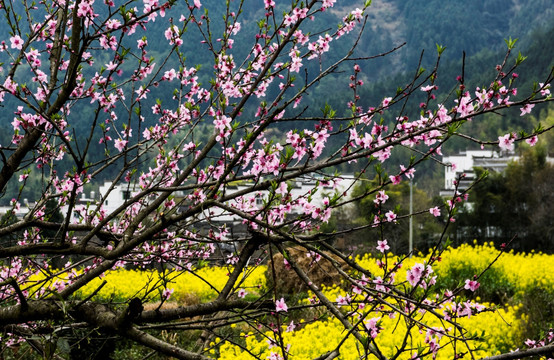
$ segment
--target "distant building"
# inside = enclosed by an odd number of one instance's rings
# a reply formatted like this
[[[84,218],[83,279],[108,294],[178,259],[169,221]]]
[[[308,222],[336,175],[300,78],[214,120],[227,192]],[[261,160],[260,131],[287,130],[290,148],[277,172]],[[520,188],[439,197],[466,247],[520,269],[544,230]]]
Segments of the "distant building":
[[[105,181],[104,184],[99,187],[100,198],[106,197],[103,203],[103,208],[108,214],[114,211],[122,205],[134,195],[139,191],[131,184],[126,183],[124,184],[114,184],[110,181]]]
[[[310,203],[317,208],[325,208],[324,200],[327,196],[330,200],[335,193],[342,194],[351,193],[356,177],[352,175],[343,175],[334,180],[324,181],[324,177],[320,175],[306,175],[299,178],[287,181],[288,195],[295,199],[301,197],[310,198]],[[78,221],[83,215],[82,209],[90,205],[89,213],[96,209],[98,202],[103,198],[102,209],[106,214],[113,213],[141,190],[132,184],[124,183],[114,183],[106,180],[99,188],[98,194],[93,191],[89,194],[81,193],[72,207],[71,222]],[[248,230],[243,218],[238,215],[217,207],[209,207],[197,216],[196,228],[209,228],[210,224],[220,226],[225,225],[231,229],[231,238],[247,234]],[[262,210],[266,204],[270,193],[267,189],[254,192],[247,191],[256,184],[249,180],[226,183],[224,195],[228,195],[243,191],[245,200],[250,202],[249,210]],[[186,211],[191,205],[182,192],[174,192],[176,202],[180,204],[177,212]],[[16,211],[16,216],[21,219],[34,205],[27,202]],[[294,216],[305,213],[302,205],[294,205],[286,215]],[[69,210],[68,204],[58,208],[65,217]],[[12,209],[12,206],[0,207],[0,216]],[[149,196],[147,202],[153,200]],[[345,197],[343,201],[349,198]]]
[[[80,193],[80,196],[76,198],[75,205],[72,207],[73,211],[70,220],[72,222],[76,222],[80,217],[80,213],[76,210],[89,204],[94,204],[95,200],[95,195],[96,197],[95,191],[91,191],[88,197],[84,192]],[[65,205],[60,208],[60,211],[64,217],[66,215],[69,209],[69,205]]]
[[[443,163],[449,165],[445,167],[444,187],[440,192],[441,197],[452,197],[456,188],[456,182],[462,174],[465,174],[458,185],[458,191],[467,190],[476,179],[474,168],[479,167],[487,170],[491,172],[503,172],[507,167],[510,162],[518,161],[520,157],[513,154],[515,153],[499,152],[491,150],[467,150],[461,152],[457,155],[443,157]]]
[[[290,196],[294,199],[301,197],[310,197],[312,205],[319,208],[324,208],[324,198],[332,198],[335,193],[342,194],[347,193],[351,193],[356,178],[352,175],[342,175],[335,183],[333,180],[325,182],[323,177],[316,175],[315,176],[308,175],[287,182]],[[242,217],[217,207],[211,207],[202,213],[200,219],[205,223],[227,225],[233,233],[231,237],[235,237],[243,235],[247,232],[247,228]],[[263,209],[268,199],[270,192],[266,190],[261,190],[256,192],[252,192],[245,195],[245,201],[249,201],[251,205],[250,209]],[[254,185],[254,182],[246,180],[227,184],[225,194],[228,195],[242,191],[246,191]],[[301,205],[296,205],[286,214],[292,216],[303,214],[303,209]],[[316,181],[320,181],[319,186],[316,188]],[[312,192],[315,186],[317,192]],[[342,200],[348,199],[348,196]]]
[[[465,174],[458,186],[458,191],[467,190],[476,179],[476,175],[474,169],[476,167],[482,168],[491,172],[495,172],[500,173],[506,170],[510,163],[519,161],[520,157],[512,152],[499,152],[491,150],[467,150],[461,152],[457,155],[443,157],[443,163],[449,165],[445,167],[444,187],[440,192],[441,197],[452,197],[456,188],[455,182],[459,179],[461,174]],[[554,158],[547,156],[546,161],[550,163],[554,163]]]
[[[26,202],[23,206],[14,209],[14,207],[12,206],[0,206],[0,217],[3,216],[10,211],[14,211],[14,213],[17,219],[23,219],[24,216],[29,212],[29,208],[32,205]],[[34,206],[33,202],[32,206]]]

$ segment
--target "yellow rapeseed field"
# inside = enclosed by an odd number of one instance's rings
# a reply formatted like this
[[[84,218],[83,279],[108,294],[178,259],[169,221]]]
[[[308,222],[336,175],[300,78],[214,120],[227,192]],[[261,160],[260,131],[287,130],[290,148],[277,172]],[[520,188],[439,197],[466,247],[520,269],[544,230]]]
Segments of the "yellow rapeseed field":
[[[503,254],[495,261],[500,252],[491,244],[480,245],[463,245],[457,248],[450,248],[443,252],[440,260],[433,264],[434,273],[440,278],[444,276],[478,275],[494,261],[487,274],[495,274],[487,282],[503,281],[501,285],[512,287],[516,299],[529,291],[539,289],[554,294],[554,272],[552,272],[553,256],[540,253],[517,254],[512,251]],[[286,325],[282,327],[281,337],[272,332],[267,332],[262,336],[251,333],[243,334],[247,351],[226,341],[217,347],[215,342],[211,353],[222,359],[254,359],[250,352],[263,359],[274,353],[281,354],[281,350],[272,343],[271,339],[278,341],[280,337],[283,345],[295,359],[311,359],[325,352],[334,350],[346,334],[343,325],[336,319],[308,323],[296,330],[287,332]],[[521,313],[520,306],[484,304],[491,308],[497,308],[495,312],[487,311],[458,321],[464,328],[470,330],[470,334],[477,337],[466,345],[459,341],[456,344],[456,352],[467,352],[467,345],[471,348],[477,358],[496,354],[518,347],[528,320],[527,316]],[[406,322],[399,319],[398,315],[393,318],[385,316],[380,319],[382,330],[376,339],[380,350],[386,356],[392,356],[404,339],[406,331]],[[424,345],[426,332],[418,327],[414,327],[410,333],[409,351],[403,354],[399,359],[408,359],[415,355],[419,345]],[[350,335],[340,348],[340,359],[360,359],[360,344]],[[427,263],[429,258],[421,254],[404,260],[402,267],[397,273],[395,283],[405,282],[407,271],[416,263]],[[377,276],[383,275],[384,269],[378,265],[378,260],[368,255],[356,258],[360,264]],[[454,348],[447,337],[443,337],[440,342],[442,348],[436,359],[454,359]],[[323,290],[327,298],[334,300],[347,293],[339,287],[335,286]],[[428,326],[445,326],[437,318],[425,315],[420,320]],[[395,267],[396,256],[391,255],[385,259],[380,259],[389,269]],[[449,279],[458,286],[463,286],[465,278]],[[281,322],[286,324],[290,320],[281,314]]]
[[[236,324],[232,326],[237,335],[242,331],[240,335],[243,348],[226,341],[217,340],[206,350],[209,355],[221,359],[251,359],[253,354],[263,359],[282,350],[273,341],[282,342],[294,359],[311,359],[326,351],[334,350],[342,339],[348,336],[340,348],[340,359],[359,359],[360,343],[351,335],[347,335],[342,324],[333,317],[316,321],[299,321],[294,330],[286,329],[292,319],[289,313],[280,312],[267,321],[277,322],[277,315],[281,325],[281,338],[274,332],[251,332],[246,324]],[[179,271],[131,270],[119,269],[110,271],[81,289],[76,295],[81,299],[93,294],[104,280],[106,284],[93,296],[122,301],[134,297],[139,297],[149,301],[159,301],[163,290],[173,290],[169,300],[181,304],[204,301],[215,298],[226,282],[232,267],[203,267],[192,271]],[[516,299],[531,291],[540,291],[554,294],[554,274],[552,270],[553,256],[540,253],[520,254],[508,252],[501,255],[489,269],[489,279],[479,278],[483,286],[498,282],[497,286],[510,288],[512,299]],[[520,306],[505,304],[488,304],[497,311],[486,311],[467,318],[459,319],[459,323],[480,338],[467,343],[472,349],[479,347],[475,354],[478,358],[516,347],[522,336],[521,331],[528,319],[526,315],[521,315]],[[500,252],[491,244],[479,245],[473,244],[448,249],[441,254],[440,260],[433,264],[434,275],[438,276],[437,284],[446,284],[445,279],[455,286],[463,286],[465,278],[478,275],[494,261]],[[395,318],[376,314],[367,317],[381,316],[379,325],[382,329],[376,339],[380,350],[387,356],[393,355],[403,338],[407,324],[397,313]],[[260,266],[245,270],[240,287],[251,293],[259,293],[266,285],[265,273],[266,267]],[[419,345],[425,345],[426,329],[416,326],[411,329],[407,351],[399,358],[408,360],[417,350]],[[395,284],[405,282],[407,270],[417,263],[428,263],[428,256],[420,255],[405,259],[395,278]],[[355,259],[375,276],[382,276],[384,271],[375,258],[366,255]],[[439,354],[438,359],[452,359],[454,350],[447,337],[442,337],[440,344],[445,347]],[[347,293],[338,286],[323,287],[324,294],[332,301]],[[447,326],[435,317],[424,314],[420,320],[429,326]],[[390,255],[379,260],[385,263],[389,269],[395,266],[396,256]],[[31,278],[27,289],[32,291],[34,284],[45,277],[38,275]],[[465,351],[466,345],[459,341],[455,344],[457,351]],[[50,282],[51,288],[65,281],[63,277]],[[299,314],[294,314],[294,319],[298,319]],[[287,301],[288,306],[296,305]]]
[[[498,310],[496,313],[486,312],[468,318],[460,319],[459,323],[467,328],[471,329],[472,333],[480,335],[484,332],[486,336],[478,341],[471,341],[470,345],[472,349],[480,345],[482,349],[473,353],[477,358],[498,353],[516,342],[519,337],[519,330],[526,319],[517,317],[517,308],[513,307]],[[290,358],[299,360],[312,359],[328,351],[334,350],[346,334],[343,325],[336,319],[305,324],[298,330],[287,332],[286,325],[282,327],[282,341],[285,348],[289,347]],[[384,329],[376,338],[380,350],[385,356],[390,357],[402,343],[406,328],[406,323],[396,318],[383,317],[380,324]],[[243,334],[248,351],[262,359],[269,357],[272,352],[281,353],[278,347],[270,345],[269,339],[279,339],[278,335],[271,332],[266,332],[264,337],[257,336],[252,333]],[[226,341],[219,348],[218,360],[244,359],[257,359],[245,350]],[[341,347],[339,359],[348,360],[356,360],[360,358],[361,350],[360,345],[351,335]],[[411,332],[411,337],[408,349],[414,349],[402,355],[400,359],[410,359],[415,353],[419,345],[424,345],[425,337],[425,331],[420,332],[416,326]],[[452,345],[447,345],[438,354],[437,359],[454,359],[454,351]],[[442,326],[438,320],[430,321],[424,320],[431,326]],[[458,351],[464,352],[466,348],[462,342],[458,341],[457,346]],[[450,340],[444,336],[440,342],[443,347]],[[212,355],[217,355],[217,351],[213,350]]]
[[[541,253],[520,254],[510,251],[501,255],[499,259],[491,266],[491,270],[500,275],[504,276],[517,293],[522,294],[533,288],[539,286],[550,292],[554,292],[554,273],[551,269],[554,263],[553,256]],[[449,248],[444,251],[440,261],[434,263],[433,268],[434,272],[440,276],[446,276],[450,273],[461,273],[463,269],[474,269],[474,275],[478,275],[491,264],[496,257],[500,254],[500,250],[494,248],[494,244],[474,245],[464,244],[456,248]],[[424,263],[429,259],[422,254],[404,260],[403,265],[403,270],[398,271],[396,278],[396,283],[406,281],[406,270],[416,263]],[[377,264],[376,259],[366,255],[357,259],[361,266],[369,270],[376,275],[380,275],[384,272]],[[391,255],[387,258],[390,269],[398,257]],[[463,285],[464,279],[457,279]]]
[[[101,277],[95,279],[79,290],[76,294],[79,298],[85,298],[93,294],[105,280],[106,284],[93,296],[109,299],[124,301],[134,297],[142,298],[148,301],[156,301],[161,299],[161,291],[167,289],[172,291],[169,301],[194,302],[210,300],[215,298],[224,286],[233,267],[204,267],[190,271],[177,271],[169,270],[165,272],[160,272],[156,270],[133,270],[119,269],[108,271]],[[245,270],[240,279],[242,287],[248,290],[250,288],[257,289],[265,286],[265,267],[261,266]],[[31,284],[41,279],[43,275],[31,277]],[[54,281],[62,282],[68,275],[64,275]]]

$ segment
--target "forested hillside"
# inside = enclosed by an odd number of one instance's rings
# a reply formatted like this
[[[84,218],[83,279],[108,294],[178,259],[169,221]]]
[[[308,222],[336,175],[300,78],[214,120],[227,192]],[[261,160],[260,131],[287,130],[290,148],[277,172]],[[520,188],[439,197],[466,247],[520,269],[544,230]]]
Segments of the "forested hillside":
[[[393,1],[373,1],[364,33],[360,39],[356,51],[359,57],[375,56],[407,43],[389,56],[377,58],[362,70],[360,78],[365,84],[358,89],[359,105],[363,108],[374,106],[382,100],[383,94],[393,93],[398,86],[403,86],[413,78],[421,58],[421,67],[430,72],[436,63],[436,43],[445,47],[437,80],[439,96],[447,97],[462,71],[462,56],[465,51],[464,72],[468,86],[480,85],[480,80],[493,73],[495,64],[503,57],[506,48],[504,38],[519,38],[517,49],[533,60],[523,64],[521,71],[525,73],[524,79],[536,78],[552,65],[552,50],[554,46],[551,24],[554,17],[554,3],[548,0],[478,1],[461,2],[452,0],[434,0],[422,2]],[[223,1],[211,0],[205,2],[210,11],[212,33],[202,33],[194,26],[187,27],[187,40],[181,47],[187,66],[206,69],[213,60],[208,51],[195,51],[212,34],[221,33],[222,22],[218,20],[226,7]],[[306,116],[321,112],[321,105],[315,106],[313,100],[326,99],[332,109],[351,101],[353,95],[344,76],[328,76],[303,102],[297,113]],[[235,1],[234,9],[242,14],[238,17],[242,28],[233,46],[236,59],[244,59],[260,26],[272,26],[252,21],[264,12],[263,1],[247,0],[241,6],[239,1]],[[170,49],[164,36],[162,21],[153,23],[149,30],[149,55],[155,63]],[[497,136],[498,121],[515,126],[526,120],[514,113],[504,117],[492,117],[486,124],[473,129],[474,133],[491,137]],[[340,1],[314,24],[314,28],[320,26],[322,22],[329,24],[329,30],[334,29],[347,10],[356,4],[356,0]],[[96,117],[103,121],[109,114],[98,114],[93,107],[79,109],[82,121],[69,130],[78,138],[89,134],[91,119]],[[156,99],[169,100],[174,90],[165,81],[141,105],[146,108],[151,107]],[[90,163],[100,160],[106,152],[114,151],[99,141],[105,134],[96,129],[98,141],[93,144],[96,148],[90,151]],[[321,59],[321,63],[328,64],[336,60],[339,54],[344,54],[356,39],[353,35],[349,41],[343,41],[333,53],[326,53]],[[12,114],[19,104],[8,101],[4,103],[1,129],[11,129]],[[420,170],[418,175],[425,181],[442,175],[430,163],[428,168]],[[0,143],[5,157],[9,155],[10,131],[0,131]],[[320,70],[315,66],[304,68],[299,81],[311,80]],[[407,107],[406,116],[417,116],[419,99],[413,96],[411,107]],[[443,151],[463,149],[465,145],[462,141],[452,141]],[[116,173],[117,165],[105,172],[96,180],[96,184]],[[127,44],[130,48],[145,34],[139,29]],[[95,61],[108,64],[110,60],[101,52],[94,54]],[[5,38],[10,29],[4,21],[0,26],[0,34]],[[19,184],[11,183],[6,192],[17,194]],[[199,81],[207,84],[210,80],[205,71]],[[247,104],[244,111],[254,114],[255,108]],[[121,78],[130,75],[123,63]],[[427,181],[429,192],[438,181]],[[530,83],[521,83],[518,87],[532,87]],[[268,91],[268,102],[276,95]],[[31,193],[23,195],[31,200],[35,196]],[[4,196],[1,201],[8,201],[12,196]],[[159,34],[159,41],[153,41],[155,34]],[[273,133],[274,138],[280,138],[282,134]],[[536,122],[529,125],[529,130],[536,126]],[[355,167],[340,170],[356,171]],[[58,172],[66,171],[58,165]],[[150,120],[145,117],[145,128]],[[184,6],[177,1],[175,7]],[[284,124],[282,131],[288,130]],[[291,121],[290,128],[296,125]],[[16,12],[19,5],[14,4]]]

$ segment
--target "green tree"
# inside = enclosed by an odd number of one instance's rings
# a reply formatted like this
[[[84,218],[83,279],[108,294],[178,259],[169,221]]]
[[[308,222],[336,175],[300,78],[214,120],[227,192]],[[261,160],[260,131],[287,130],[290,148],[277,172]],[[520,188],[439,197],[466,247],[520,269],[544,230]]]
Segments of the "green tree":
[[[353,197],[359,199],[354,203],[353,216],[353,222],[357,225],[366,226],[356,238],[362,241],[366,239],[378,239],[382,235],[387,239],[392,251],[398,254],[408,252],[410,201],[410,181],[403,181],[397,185],[384,187],[385,194],[389,198],[383,203],[379,204],[375,202],[377,194],[371,190],[378,188],[379,180],[376,176],[373,180],[359,182],[354,190]],[[416,182],[413,186],[413,214],[421,213],[421,216],[412,216],[413,222],[414,251],[425,251],[436,239],[443,226],[439,220],[431,215],[428,210],[434,206],[433,201],[426,192],[418,188]],[[376,216],[383,216],[389,211],[394,211],[398,216],[396,223],[384,223],[380,226],[372,227]]]
[[[522,251],[539,250],[552,253],[554,249],[554,220],[551,215],[554,210],[554,187],[551,180],[554,175],[554,167],[547,159],[547,152],[545,147],[537,147],[524,153],[520,160],[510,164],[504,173],[498,173],[490,174],[473,188],[470,195],[470,200],[473,205],[457,220],[456,235],[458,241],[470,241],[474,239],[481,241],[492,241],[499,245],[507,243],[513,238],[512,247]],[[476,169],[478,177],[484,174],[484,169]]]
[[[0,236],[0,246],[4,247],[16,245],[19,234],[16,232],[11,232],[13,233],[8,233]],[[0,227],[3,228],[13,224],[17,222],[17,218],[13,210],[8,210],[0,219]]]

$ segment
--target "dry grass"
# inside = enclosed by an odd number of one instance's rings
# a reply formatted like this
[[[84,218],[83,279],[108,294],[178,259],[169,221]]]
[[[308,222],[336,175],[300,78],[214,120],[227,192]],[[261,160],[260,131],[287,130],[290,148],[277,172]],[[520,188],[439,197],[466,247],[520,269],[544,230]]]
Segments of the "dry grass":
[[[288,251],[293,261],[305,272],[312,282],[318,286],[325,285],[330,286],[334,284],[341,284],[342,277],[334,264],[330,261],[322,257],[319,261],[315,261],[313,257],[308,256],[308,252],[303,248],[289,248]],[[309,291],[307,284],[304,283],[293,270],[285,266],[283,255],[279,253],[273,256],[272,263],[268,264],[267,276],[268,288],[275,286],[277,293],[290,294]],[[331,254],[327,254],[337,262],[343,269],[345,265],[341,259]],[[275,270],[275,276],[272,275]]]
[[[185,294],[184,296],[180,296],[177,298],[166,301],[161,304],[161,301],[150,302],[143,304],[144,310],[145,311],[160,309],[172,309],[177,308],[181,306],[186,306],[195,305],[200,303],[199,297],[195,294]]]

